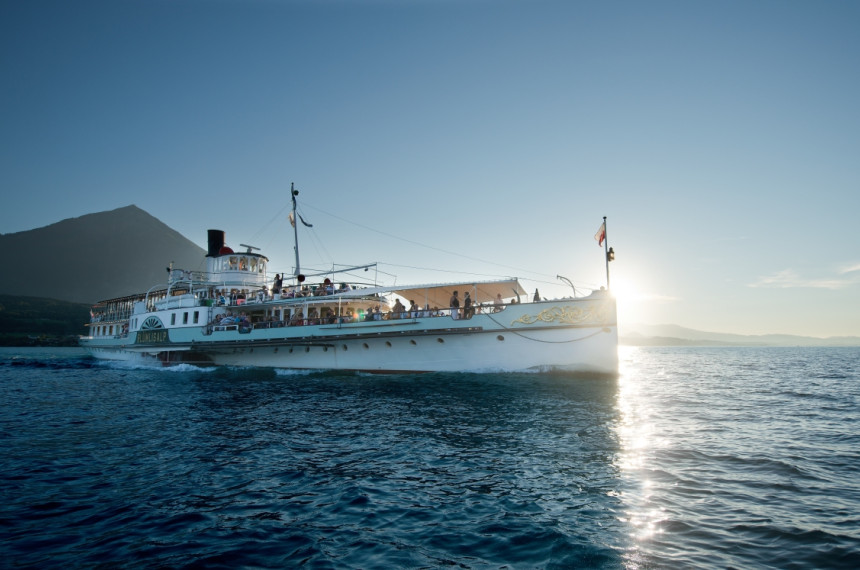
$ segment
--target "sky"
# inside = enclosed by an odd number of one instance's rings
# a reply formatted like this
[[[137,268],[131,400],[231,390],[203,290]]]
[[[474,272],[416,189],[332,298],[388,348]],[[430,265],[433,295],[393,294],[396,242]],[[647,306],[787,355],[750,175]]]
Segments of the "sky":
[[[292,272],[295,262],[288,214],[291,182],[299,189],[299,212],[314,226],[299,233],[302,270],[375,262],[384,284],[518,276],[526,288],[552,298],[573,293],[558,275],[568,278],[580,294],[607,284],[603,250],[593,238],[605,215],[614,257],[609,286],[618,297],[620,330],[638,323],[679,325],[701,330],[745,334],[860,335],[860,2],[759,1],[327,0],[0,1],[0,234],[24,231],[69,218],[135,204],[205,248],[207,228],[225,229],[228,243],[260,246],[273,271]]]

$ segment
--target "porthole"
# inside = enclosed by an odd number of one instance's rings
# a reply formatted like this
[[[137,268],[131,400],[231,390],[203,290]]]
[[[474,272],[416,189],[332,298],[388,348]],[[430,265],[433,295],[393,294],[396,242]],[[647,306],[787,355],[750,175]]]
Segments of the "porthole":
[[[343,346],[342,344],[342,349],[343,351],[347,351],[348,350],[348,346],[344,344]]]
[[[289,349],[289,353],[293,353],[293,347],[290,347]]]
[[[327,347],[323,347],[324,352],[327,352],[328,351],[328,347],[326,346]]]
[[[305,349],[305,351],[306,353],[310,351],[310,346],[306,346]]]
[[[386,343],[385,343],[387,347],[391,347],[392,345],[390,341],[386,341]]]
[[[275,347],[273,352],[276,353],[277,353],[279,349],[277,348],[279,347]]]
[[[496,340],[503,341],[505,340],[503,335],[498,335]]]
[[[417,342],[413,339],[411,339],[410,342],[413,345],[417,345]]]
[[[367,343],[363,343],[363,347],[366,349],[369,349],[369,345]]]
[[[440,344],[445,342],[443,338],[439,337],[441,338],[437,338],[437,342],[440,343]]]

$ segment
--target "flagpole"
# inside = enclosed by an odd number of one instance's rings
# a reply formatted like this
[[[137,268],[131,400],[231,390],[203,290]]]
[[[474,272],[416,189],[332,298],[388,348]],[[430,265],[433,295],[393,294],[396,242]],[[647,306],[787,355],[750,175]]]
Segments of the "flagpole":
[[[607,291],[610,290],[609,255],[608,238],[608,233],[606,229],[606,223],[607,217],[605,216],[603,217],[604,239],[605,256],[606,270],[606,285]]]
[[[294,187],[294,183],[291,183],[292,214],[292,224],[294,231],[294,237],[295,263],[295,275],[297,276],[301,274],[300,268],[298,243],[297,232],[297,216],[296,207],[297,209],[296,198],[298,192]]]

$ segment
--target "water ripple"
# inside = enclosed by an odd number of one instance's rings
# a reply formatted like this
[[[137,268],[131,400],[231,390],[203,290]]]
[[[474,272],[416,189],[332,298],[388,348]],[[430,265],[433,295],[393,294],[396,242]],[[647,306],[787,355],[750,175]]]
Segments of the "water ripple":
[[[32,568],[114,566],[149,568],[177,567],[456,568],[857,567],[860,560],[860,512],[857,351],[737,349],[636,349],[623,352],[624,371],[618,382],[550,375],[441,374],[380,376],[226,368],[150,369],[96,364],[78,353],[14,354],[0,361],[0,438],[4,470],[0,488],[0,553],[8,564]]]

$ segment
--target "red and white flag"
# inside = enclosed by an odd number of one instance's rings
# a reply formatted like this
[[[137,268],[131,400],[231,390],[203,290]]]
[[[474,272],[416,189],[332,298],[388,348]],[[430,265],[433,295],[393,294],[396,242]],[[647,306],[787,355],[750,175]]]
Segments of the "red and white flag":
[[[602,223],[594,237],[594,239],[598,241],[599,246],[602,246],[606,235],[605,223],[606,222]]]

